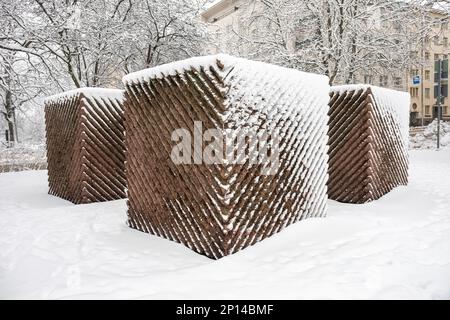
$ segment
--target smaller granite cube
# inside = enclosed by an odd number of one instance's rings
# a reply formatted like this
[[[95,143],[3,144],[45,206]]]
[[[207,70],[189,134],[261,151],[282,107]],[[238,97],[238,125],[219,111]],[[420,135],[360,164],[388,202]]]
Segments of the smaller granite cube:
[[[325,216],[327,199],[326,186],[328,165],[327,146],[329,86],[327,77],[224,55],[191,58],[128,75],[123,79],[126,89],[125,115],[127,156],[128,210],[129,225],[133,228],[182,243],[196,252],[216,259],[239,251],[279,232],[289,225],[307,218]],[[270,140],[270,152],[266,152],[264,140],[268,135],[279,138]],[[184,157],[178,158],[180,148]],[[261,161],[267,153],[267,160]]]
[[[366,85],[348,85],[332,87],[329,114],[329,170],[328,193],[330,199],[348,203],[364,203],[378,199],[398,186],[408,184],[408,152],[409,110],[410,98],[408,93]]]
[[[45,101],[45,113],[48,169],[49,193],[78,204],[114,200],[126,197],[125,188],[126,184],[125,171],[124,122],[123,113],[123,91],[115,89],[89,88],[83,88],[48,97]]]

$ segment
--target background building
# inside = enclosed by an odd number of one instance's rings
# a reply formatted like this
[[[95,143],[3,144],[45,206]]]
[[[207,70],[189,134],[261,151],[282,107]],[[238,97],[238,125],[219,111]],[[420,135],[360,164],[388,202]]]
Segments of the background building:
[[[430,17],[436,21],[430,33],[423,42],[421,48],[411,54],[420,54],[422,62],[420,65],[413,66],[408,70],[407,77],[407,82],[408,90],[411,96],[411,121],[413,125],[425,125],[429,123],[437,117],[437,97],[438,93],[437,86],[437,65],[436,61],[440,59],[444,60],[444,65],[448,65],[446,61],[450,52],[450,46],[449,41],[450,35],[448,15],[441,11],[430,11]],[[444,120],[450,121],[449,99],[446,96],[443,100],[442,111],[442,116]],[[442,91],[445,96],[448,92],[448,71],[442,73]],[[420,77],[420,83],[414,82],[415,77]]]

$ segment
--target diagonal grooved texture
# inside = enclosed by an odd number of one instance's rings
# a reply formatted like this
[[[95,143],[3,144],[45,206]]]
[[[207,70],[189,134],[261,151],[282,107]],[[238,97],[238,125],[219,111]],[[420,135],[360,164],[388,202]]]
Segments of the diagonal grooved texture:
[[[398,186],[407,184],[408,178],[408,131],[409,97],[407,93],[371,86],[344,86],[332,87],[329,114],[329,175],[328,190],[330,198],[341,202],[354,203],[363,203],[378,199]]]
[[[324,216],[326,211],[328,167],[327,147],[329,86],[326,77],[223,55],[186,60],[145,70],[126,76],[123,80],[126,90],[125,115],[127,158],[126,165],[128,189],[128,224],[133,228],[182,243],[198,253],[217,259],[252,245],[280,231],[287,226],[302,219]],[[236,141],[245,131],[275,128],[279,136],[279,166],[274,175],[262,175],[263,164],[253,164],[250,160],[254,145],[241,154],[235,146],[232,152],[243,160],[238,163],[224,161],[216,164],[175,164],[170,157],[173,148],[177,143],[171,140],[172,131],[180,128],[187,129],[193,140],[196,120],[202,123],[202,133],[209,129],[217,129],[231,141]],[[192,158],[200,154],[193,148]]]
[[[45,102],[45,113],[47,148],[49,193],[77,204],[121,199],[126,197],[125,158],[123,102],[124,95],[122,90],[94,88],[82,88],[47,98]]]

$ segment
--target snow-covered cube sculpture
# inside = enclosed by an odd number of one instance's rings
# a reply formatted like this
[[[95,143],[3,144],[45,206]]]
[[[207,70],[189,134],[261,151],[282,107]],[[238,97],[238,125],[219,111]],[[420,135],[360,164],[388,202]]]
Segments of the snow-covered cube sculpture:
[[[128,215],[130,227],[182,243],[196,252],[216,259],[236,252],[276,233],[292,223],[306,218],[324,216],[326,211],[327,145],[329,87],[327,77],[222,55],[188,59],[126,75],[123,80],[126,88],[125,116],[127,157],[126,165],[128,189]]]
[[[125,198],[126,194],[124,130],[123,104],[124,94],[123,90],[96,88],[81,88],[49,97],[45,101],[45,112],[49,190],[50,194],[66,199],[76,204],[106,201]]]
[[[379,198],[398,186],[408,184],[408,143],[409,107],[410,99],[408,93],[367,85],[346,85],[331,88],[331,95],[329,115],[329,171],[328,198],[347,203],[365,203]]]

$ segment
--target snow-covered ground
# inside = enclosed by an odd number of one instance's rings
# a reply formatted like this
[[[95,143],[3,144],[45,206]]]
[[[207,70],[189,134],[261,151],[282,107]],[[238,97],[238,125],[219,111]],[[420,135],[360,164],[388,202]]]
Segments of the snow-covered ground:
[[[18,171],[27,170],[41,169],[46,168],[46,148],[44,143],[39,144],[33,143],[20,143],[13,148],[6,148],[6,145],[0,141],[0,172]]]
[[[437,149],[437,120],[435,120],[423,129],[425,130],[416,132],[413,129],[410,134],[410,149]],[[440,135],[440,145],[442,149],[450,148],[450,122],[445,122],[441,122]]]
[[[76,206],[47,194],[46,171],[34,171],[0,174],[0,298],[174,298],[195,299],[229,298],[233,299],[258,298],[373,298],[378,299],[403,298],[450,299],[450,151],[411,151],[411,184],[407,187],[400,187],[378,201],[363,205],[350,205],[329,201],[328,218],[301,221],[278,234],[234,255],[215,261],[199,255],[178,244],[130,229],[126,225],[126,206],[124,201]]]

